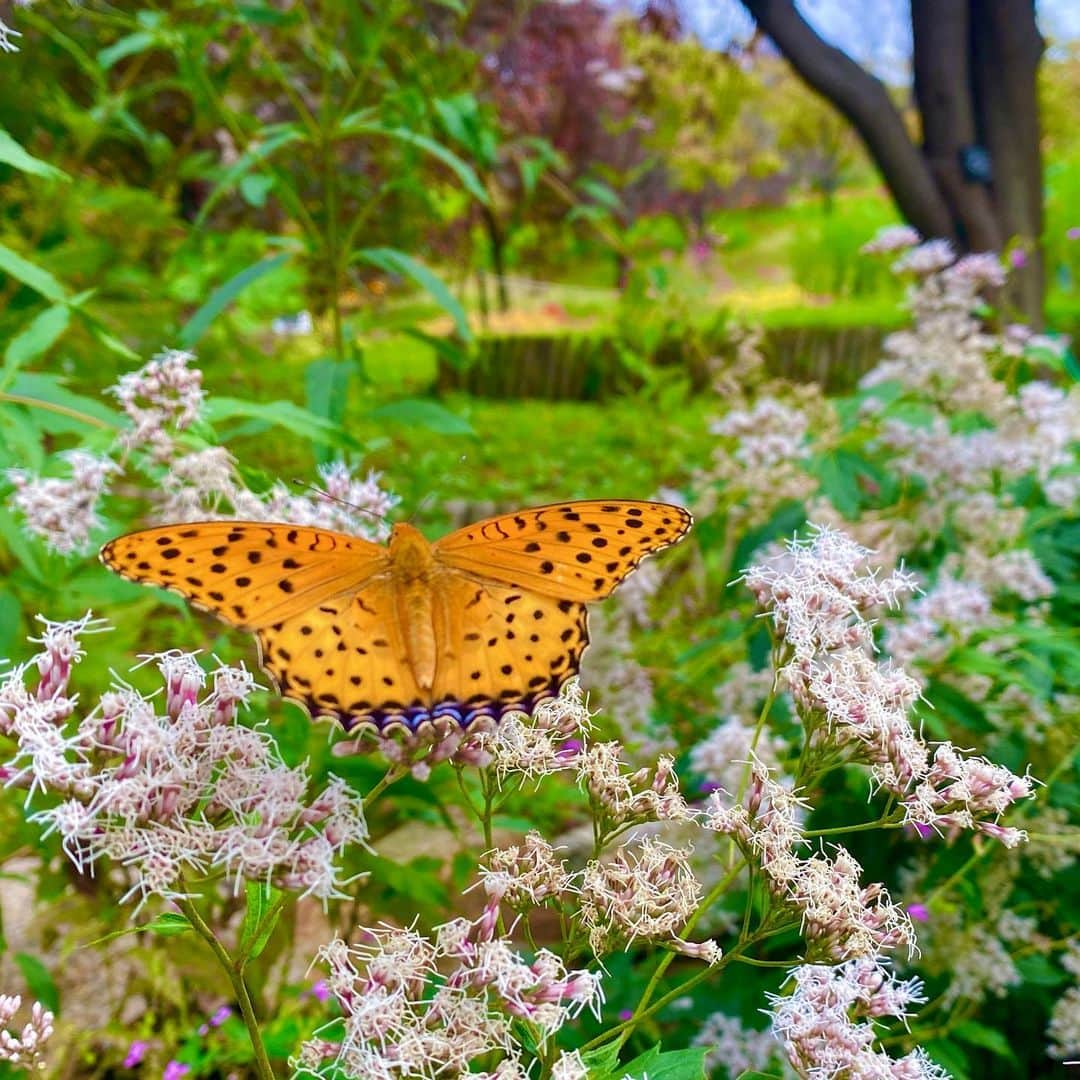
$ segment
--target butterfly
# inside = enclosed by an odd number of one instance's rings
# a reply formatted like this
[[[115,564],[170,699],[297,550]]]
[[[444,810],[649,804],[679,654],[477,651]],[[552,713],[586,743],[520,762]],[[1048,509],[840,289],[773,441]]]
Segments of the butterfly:
[[[333,716],[348,730],[361,726],[417,728],[444,717],[465,728],[479,717],[497,718],[511,710],[531,711],[539,701],[554,696],[577,671],[588,640],[586,604],[606,598],[645,557],[681,540],[693,523],[689,512],[671,504],[631,501],[571,501],[491,517],[448,534],[432,544],[411,524],[395,523],[387,546],[311,526],[243,521],[214,521],[178,524],[130,533],[106,544],[99,553],[104,564],[131,581],[167,587],[231,625],[256,633],[260,662],[282,695],[301,704],[311,716]]]

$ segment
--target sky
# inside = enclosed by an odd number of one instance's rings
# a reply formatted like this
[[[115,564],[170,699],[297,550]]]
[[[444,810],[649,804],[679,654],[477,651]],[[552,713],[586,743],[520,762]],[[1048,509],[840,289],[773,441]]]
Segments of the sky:
[[[910,52],[910,9],[908,0],[798,0],[797,6],[822,36],[886,78],[903,78]],[[678,0],[679,6],[691,29],[706,42],[721,47],[730,40],[747,37],[753,24],[738,0]],[[1080,39],[1080,2],[1076,0],[1037,0],[1036,9],[1042,34],[1053,42]]]

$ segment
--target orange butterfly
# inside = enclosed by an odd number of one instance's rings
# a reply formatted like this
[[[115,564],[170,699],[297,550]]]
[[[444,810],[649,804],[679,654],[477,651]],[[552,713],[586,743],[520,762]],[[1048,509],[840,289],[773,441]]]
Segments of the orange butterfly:
[[[387,547],[344,534],[298,525],[234,521],[214,521],[161,527],[125,535],[102,547],[101,561],[127,579],[169,588],[230,624],[257,633],[261,663],[283,695],[303,705],[310,714],[337,717],[345,726],[405,724],[411,729],[444,716],[465,727],[480,715],[497,718],[511,709],[530,711],[538,701],[555,695],[576,672],[588,640],[585,603],[605,598],[645,557],[682,539],[692,524],[691,514],[677,506],[653,502],[575,501],[496,516],[458,530],[431,544],[409,524],[395,524]]]

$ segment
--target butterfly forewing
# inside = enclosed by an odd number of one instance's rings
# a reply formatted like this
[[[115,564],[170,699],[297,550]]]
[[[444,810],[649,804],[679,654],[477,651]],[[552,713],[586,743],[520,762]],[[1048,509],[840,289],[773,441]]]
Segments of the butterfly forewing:
[[[328,599],[355,591],[388,567],[387,549],[357,537],[309,527],[259,522],[214,521],[173,525],[131,533],[109,543],[101,550],[101,561],[126,578],[171,589],[233,625],[253,630],[288,619]]]
[[[454,532],[433,545],[438,559],[445,565],[483,579],[495,580],[550,597],[585,602],[603,599],[637,566],[641,559],[680,540],[690,528],[693,519],[685,509],[666,503],[596,500],[561,503],[493,517]]]

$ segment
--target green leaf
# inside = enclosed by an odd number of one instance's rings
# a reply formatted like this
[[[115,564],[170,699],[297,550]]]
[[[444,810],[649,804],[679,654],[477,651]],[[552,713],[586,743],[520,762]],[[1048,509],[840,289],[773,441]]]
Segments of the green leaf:
[[[65,419],[81,426],[120,428],[121,422],[120,415],[96,399],[74,393],[64,386],[62,376],[37,372],[19,371],[4,389],[11,395],[26,399],[25,408],[33,409],[34,401],[54,406],[61,410]],[[43,424],[46,409],[35,417]]]
[[[355,252],[353,258],[363,261],[387,273],[396,273],[408,277],[428,292],[431,296],[453,319],[459,336],[466,341],[470,341],[472,336],[464,309],[445,284],[437,275],[422,263],[398,249],[382,247],[362,249]]]
[[[0,271],[10,275],[55,303],[63,303],[67,301],[67,292],[57,279],[48,271],[28,261],[11,249],[0,243]]]
[[[10,340],[4,354],[5,373],[12,372],[21,366],[46,352],[66,330],[70,321],[70,308],[65,304],[57,304],[42,311],[33,319],[27,327]]]
[[[212,323],[247,287],[266,274],[285,264],[290,256],[286,253],[259,261],[235,275],[212,293],[206,302],[180,330],[179,341],[182,347],[190,349],[196,344]]]
[[[193,929],[187,917],[180,913],[164,912],[139,928],[159,936],[166,937],[177,936]]]
[[[970,1018],[952,1027],[950,1034],[965,1043],[982,1048],[999,1057],[1005,1058],[1014,1064],[1019,1064],[1006,1036],[1002,1032]]]
[[[274,187],[275,179],[264,174],[253,173],[246,176],[240,181],[239,188],[241,195],[248,204],[256,208],[262,208],[265,204],[270,190]]]
[[[593,201],[613,213],[618,213],[622,207],[622,201],[617,193],[608,185],[600,181],[589,178],[585,178],[580,181],[579,186]]]
[[[317,445],[338,446],[356,450],[363,449],[362,444],[342,429],[292,402],[280,401],[266,403],[216,396],[205,403],[204,416],[211,424],[228,419],[243,417],[259,420],[271,425],[281,427],[311,441]]]
[[[60,169],[32,155],[23,148],[4,128],[0,127],[0,163],[6,164],[26,173],[48,179],[70,181],[70,176]]]
[[[339,428],[343,422],[350,380],[357,370],[354,361],[336,361],[331,358],[323,357],[310,362],[305,370],[306,407],[315,415],[321,417]],[[330,459],[329,447],[322,443],[320,447],[319,464]]]
[[[582,1054],[582,1059],[589,1071],[590,1076],[606,1076],[617,1070],[620,1046],[617,1040]]]
[[[264,130],[262,138],[248,148],[224,174],[201,208],[194,222],[196,228],[200,227],[221,198],[226,194],[260,163],[268,159],[281,148],[303,138],[301,130],[293,125],[282,125]]]
[[[281,908],[275,906],[282,893],[271,885],[264,882],[248,882],[245,887],[246,897],[245,915],[239,941],[239,951],[245,961],[256,959],[263,951],[281,915]]]
[[[970,1075],[970,1063],[968,1057],[954,1042],[945,1040],[931,1040],[924,1044],[925,1049],[933,1061],[947,1070],[953,1080],[967,1080]]]
[[[1032,953],[1021,957],[1014,961],[1016,967],[1025,983],[1044,986],[1058,986],[1069,980],[1069,976],[1061,969],[1051,963],[1047,957],[1036,953]]]
[[[705,1080],[704,1064],[707,1048],[701,1047],[665,1052],[657,1045],[618,1069],[619,1073],[630,1080]]]
[[[106,71],[122,59],[145,51],[155,45],[157,39],[154,34],[144,31],[137,31],[119,39],[111,45],[99,51],[97,55],[97,61],[102,70]]]
[[[14,593],[6,590],[0,590],[0,657],[12,657],[21,637],[21,625],[22,611],[20,601]]]
[[[369,120],[370,110],[364,110],[345,117],[339,126],[339,135],[346,136],[365,134],[380,135],[416,147],[439,160],[454,172],[465,188],[482,204],[490,205],[490,197],[472,168],[455,153],[429,137],[402,127],[388,127],[376,121]]]
[[[466,370],[472,362],[472,356],[467,348],[449,338],[429,334],[415,327],[411,327],[404,330],[404,335],[426,344],[455,369],[461,371]]]
[[[410,426],[424,428],[437,434],[448,435],[475,435],[475,431],[467,422],[435,402],[421,399],[403,399],[379,407],[368,414],[371,419],[405,424]]]
[[[27,953],[20,952],[15,954],[14,959],[22,974],[33,997],[39,1001],[49,1010],[55,1014],[59,1014],[59,995],[57,987],[48,969],[38,958]]]

